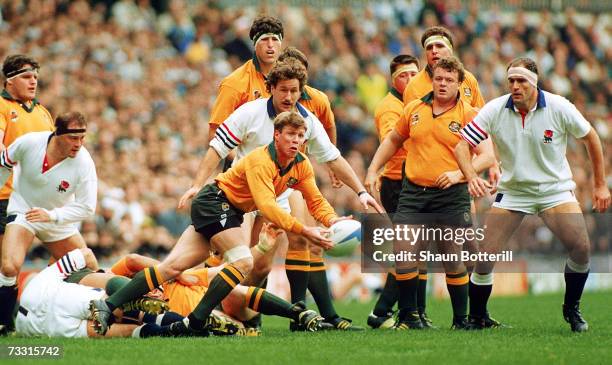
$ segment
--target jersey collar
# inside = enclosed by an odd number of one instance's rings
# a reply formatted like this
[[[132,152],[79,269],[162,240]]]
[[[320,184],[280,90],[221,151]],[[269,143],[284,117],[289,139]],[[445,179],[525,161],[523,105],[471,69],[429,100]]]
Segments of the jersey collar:
[[[280,176],[283,176],[287,174],[295,164],[299,163],[305,160],[304,156],[299,152],[298,153],[293,161],[284,169],[283,170],[278,161],[278,157],[277,152],[275,148],[274,141],[272,141],[268,146],[267,148],[270,155],[275,164],[278,168],[280,173]]]
[[[312,99],[310,95],[307,93],[306,88],[304,88],[300,96],[300,100],[310,100]]]
[[[26,112],[31,113],[34,109],[37,104],[39,104],[38,100],[36,98],[32,100],[31,106],[28,108],[26,104],[13,98],[8,92],[8,91],[4,88],[0,94],[4,99],[18,103]]]
[[[547,106],[546,103],[545,97],[543,92],[539,87],[538,90],[538,94],[537,101],[535,109],[545,108]],[[511,110],[515,110],[515,108],[511,95],[510,95],[506,104],[505,107]]]
[[[392,85],[389,92],[398,99],[403,102],[403,95],[401,95]]]
[[[273,105],[272,97],[270,97],[267,102],[267,110],[269,118],[273,120],[277,115]],[[296,103],[296,107],[301,116],[304,118],[308,117],[308,113],[305,108],[298,103]]]

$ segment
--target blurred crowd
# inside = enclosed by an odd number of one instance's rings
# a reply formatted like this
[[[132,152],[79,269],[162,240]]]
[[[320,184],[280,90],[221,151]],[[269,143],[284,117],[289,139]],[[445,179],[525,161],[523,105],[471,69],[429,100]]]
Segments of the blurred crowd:
[[[31,55],[40,61],[39,100],[54,114],[75,109],[87,115],[91,132],[86,145],[96,161],[99,180],[99,202],[95,220],[83,223],[82,234],[98,256],[110,258],[132,251],[157,256],[165,254],[190,221],[188,212],[175,210],[179,198],[189,186],[207,146],[209,113],[221,79],[252,56],[252,43],[247,36],[254,16],[263,12],[281,18],[286,29],[283,44],[296,46],[309,57],[309,84],[328,93],[336,119],[339,148],[361,177],[378,144],[373,121],[373,107],[387,93],[389,61],[399,53],[409,53],[425,60],[419,38],[425,28],[441,24],[453,31],[457,55],[477,78],[486,101],[505,93],[505,66],[511,59],[524,54],[537,60],[543,89],[566,96],[594,125],[606,147],[612,139],[610,105],[612,97],[612,14],[578,13],[568,7],[563,13],[511,11],[478,8],[478,2],[403,0],[373,2],[365,7],[322,8],[305,6],[224,7],[213,1],[170,0],[166,1],[132,0],[109,1],[16,0],[0,4],[0,59],[17,52]],[[578,186],[577,195],[586,210],[590,210],[591,173],[585,149],[573,140],[567,154]],[[347,187],[334,192],[323,169],[317,166],[322,191],[341,215],[359,211],[354,194]],[[605,154],[608,180],[612,186],[612,154]],[[607,252],[609,236],[606,232],[597,246]]]

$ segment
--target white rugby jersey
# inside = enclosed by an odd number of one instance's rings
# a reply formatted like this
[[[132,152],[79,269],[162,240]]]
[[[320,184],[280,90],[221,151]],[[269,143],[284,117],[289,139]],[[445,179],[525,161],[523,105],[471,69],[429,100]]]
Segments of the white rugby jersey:
[[[503,193],[524,194],[551,194],[575,189],[576,185],[573,181],[569,164],[566,158],[567,139],[569,135],[579,138],[586,136],[592,127],[573,104],[563,97],[538,89],[537,105],[524,116],[515,108],[510,93],[492,100],[483,107],[473,121],[462,129],[461,136],[474,147],[490,135],[497,149],[501,162],[502,175],[498,190]]]
[[[223,158],[225,157],[236,147],[236,157],[234,163],[256,148],[273,142],[274,129],[273,120],[277,116],[270,97],[265,99],[258,99],[244,104],[234,111],[216,130],[215,136],[209,145]],[[307,153],[315,158],[318,162],[322,163],[335,160],[340,156],[340,152],[331,142],[322,124],[314,115],[297,102],[296,106],[299,113],[306,122],[306,139]]]
[[[0,165],[13,171],[13,179],[14,190],[10,197],[6,215],[19,213],[24,214],[32,208],[37,207],[46,209],[56,216],[55,222],[61,224],[76,223],[93,216],[96,207],[97,197],[97,177],[94,163],[88,151],[82,146],[75,158],[67,158],[43,173],[47,146],[50,139],[51,131],[29,133],[18,138],[6,149],[0,155]]]

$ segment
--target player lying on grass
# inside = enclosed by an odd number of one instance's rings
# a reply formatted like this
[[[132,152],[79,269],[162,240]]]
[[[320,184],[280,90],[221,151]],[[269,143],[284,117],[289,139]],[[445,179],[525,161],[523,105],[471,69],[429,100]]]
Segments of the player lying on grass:
[[[81,248],[69,252],[53,264],[34,276],[26,285],[22,294],[16,321],[16,331],[21,336],[77,337],[100,337],[93,329],[90,317],[89,304],[91,300],[105,297],[105,291],[100,288],[112,283],[113,275],[95,272],[98,268],[96,260],[91,250],[87,248]],[[169,329],[167,325],[183,317],[175,313],[168,312],[158,317],[157,313],[167,310],[166,302],[149,298],[140,298],[124,305],[120,311],[120,317],[112,330],[106,333],[105,337],[143,337],[169,335]],[[148,314],[138,315],[138,309],[147,310]],[[131,319],[132,314],[141,320]]]
[[[251,328],[243,328],[242,322],[250,321],[259,313],[289,318],[300,331],[316,331],[322,319],[315,311],[306,309],[303,301],[292,304],[261,288],[244,286],[239,284],[232,291],[221,303],[222,312],[216,313],[220,315],[225,314],[238,321],[240,335],[257,335],[258,331],[249,331]],[[215,276],[225,267],[223,266],[208,268],[196,268],[185,271],[175,279],[162,284],[163,297],[167,300],[170,310],[185,316],[192,312],[201,300]],[[145,269],[160,264],[157,260],[136,254],[130,254],[116,263],[111,270],[114,274],[131,277],[136,273]],[[273,249],[276,243],[278,235],[282,232],[269,224],[265,223],[259,236],[259,243],[251,249],[254,261],[261,259],[264,255],[275,252]]]
[[[97,332],[103,334],[108,330],[113,310],[125,303],[150,291],[165,282],[174,279],[184,271],[199,264],[208,257],[211,249],[217,250],[224,258],[227,264],[211,282],[205,295],[186,320],[182,322],[185,334],[201,335],[206,333],[209,326],[209,316],[214,308],[247,276],[253,267],[253,258],[248,244],[244,239],[240,228],[244,215],[248,212],[259,210],[265,218],[284,230],[300,234],[328,249],[332,244],[325,231],[318,227],[304,225],[281,208],[275,198],[290,187],[302,192],[312,215],[327,227],[344,218],[337,216],[333,209],[317,188],[311,163],[299,150],[305,141],[306,127],[304,119],[297,112],[283,112],[276,117],[274,123],[274,141],[253,151],[226,172],[218,175],[215,182],[204,187],[194,199],[191,211],[192,225],[187,228],[169,255],[160,265],[147,268],[136,274],[130,283],[105,300],[92,300],[93,317]]]

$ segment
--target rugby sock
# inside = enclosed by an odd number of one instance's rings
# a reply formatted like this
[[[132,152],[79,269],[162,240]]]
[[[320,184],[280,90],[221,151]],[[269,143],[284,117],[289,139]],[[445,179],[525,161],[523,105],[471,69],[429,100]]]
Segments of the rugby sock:
[[[565,276],[566,289],[564,299],[564,304],[571,307],[575,306],[579,301],[582,295],[585,284],[589,274],[589,263],[583,265],[577,264],[570,259],[568,259],[565,266],[564,278]]]
[[[131,300],[137,299],[152,290],[156,288],[164,282],[156,266],[152,267],[149,267],[137,273],[130,282],[126,284],[106,299],[106,302],[112,312],[112,310]]]
[[[385,284],[381,293],[374,307],[373,314],[379,317],[383,317],[388,315],[388,313],[392,312],[393,307],[398,299],[399,293],[398,285],[397,284],[394,273],[388,273],[386,279]]]
[[[451,273],[453,272],[446,273],[446,279],[447,287],[451,300],[453,311],[454,319],[461,319],[467,317],[468,289],[469,279],[467,271],[458,273]]]
[[[257,312],[268,315],[275,315],[296,320],[296,313],[291,310],[292,306],[290,303],[275,295],[266,291],[265,289],[256,287],[249,287],[246,296],[246,303],[249,308]]]
[[[426,307],[426,299],[428,275],[427,270],[419,269],[419,276],[417,295],[417,308],[419,313],[425,313]]]
[[[418,280],[419,282],[417,268],[413,268],[406,270],[396,270],[396,279],[399,291],[398,305],[399,311],[398,320],[405,320],[409,314],[417,311],[417,302]]]
[[[325,264],[320,256],[315,258],[311,258],[310,263],[310,270],[308,282],[308,289],[312,295],[316,303],[320,313],[326,320],[329,320],[338,317],[333,305],[331,293],[327,277]]]
[[[14,328],[13,314],[15,310],[17,298],[18,290],[16,283],[16,277],[7,277],[0,273],[0,325],[8,326],[10,329]]]
[[[493,283],[493,273],[485,274],[474,273],[470,276],[469,287],[469,315],[481,317],[485,316],[487,312],[487,303],[492,291]]]
[[[105,287],[105,291],[109,296],[113,294],[131,281],[127,278],[123,276],[117,276],[108,280],[106,285]]]
[[[244,280],[244,276],[237,268],[230,264],[228,264],[212,280],[207,291],[194,310],[189,315],[189,326],[198,330],[203,329],[204,324],[214,308],[232,291],[234,287]]]
[[[303,251],[291,250],[287,252],[285,264],[285,268],[290,287],[291,295],[291,302],[294,303],[300,301],[305,301],[306,295],[306,291],[308,287],[310,266],[310,254],[308,250]]]
[[[169,326],[161,326],[157,324],[153,323],[146,323],[138,327],[133,330],[132,335],[133,338],[143,338],[152,337],[169,336],[170,334],[169,330]]]

